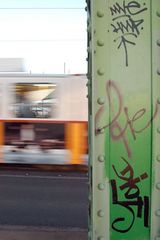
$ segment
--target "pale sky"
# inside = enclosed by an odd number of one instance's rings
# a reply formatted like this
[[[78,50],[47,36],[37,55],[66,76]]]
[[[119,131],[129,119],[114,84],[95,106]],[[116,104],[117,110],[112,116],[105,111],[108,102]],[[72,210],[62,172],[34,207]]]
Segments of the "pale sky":
[[[24,58],[26,63],[26,70],[35,73],[50,73],[59,74],[64,73],[64,62],[65,64],[65,73],[86,73],[87,69],[86,54],[87,35],[86,28],[87,15],[84,9],[86,5],[85,0],[9,0],[0,0],[0,58]]]

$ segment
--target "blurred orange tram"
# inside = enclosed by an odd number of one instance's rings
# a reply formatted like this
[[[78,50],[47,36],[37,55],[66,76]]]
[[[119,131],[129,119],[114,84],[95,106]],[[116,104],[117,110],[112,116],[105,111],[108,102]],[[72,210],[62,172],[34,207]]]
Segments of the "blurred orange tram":
[[[87,90],[86,86],[87,80],[86,75],[37,75],[21,73],[17,74],[0,74],[0,97],[1,101],[0,108],[0,159],[2,163],[16,163],[21,164],[25,163],[40,164],[87,164],[88,159],[87,148],[87,123],[88,115]]]

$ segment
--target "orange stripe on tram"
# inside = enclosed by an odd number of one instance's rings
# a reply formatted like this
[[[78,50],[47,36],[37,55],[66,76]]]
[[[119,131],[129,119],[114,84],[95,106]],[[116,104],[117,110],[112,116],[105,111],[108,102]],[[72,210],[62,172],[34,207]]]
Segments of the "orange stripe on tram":
[[[71,159],[70,164],[82,164],[83,162],[83,154],[85,154],[86,150],[86,123],[78,122],[80,123],[67,123],[66,126],[66,148],[70,150],[71,154]]]

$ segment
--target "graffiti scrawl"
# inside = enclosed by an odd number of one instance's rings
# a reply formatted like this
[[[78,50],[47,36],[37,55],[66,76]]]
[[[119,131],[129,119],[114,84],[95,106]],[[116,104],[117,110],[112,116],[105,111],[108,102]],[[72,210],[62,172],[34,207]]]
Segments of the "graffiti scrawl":
[[[144,20],[141,16],[142,13],[147,10],[146,4],[144,3],[140,3],[137,1],[129,1],[128,3],[124,0],[121,4],[116,2],[115,4],[110,7],[110,13],[112,18],[112,22],[111,24],[112,30],[115,36],[114,41],[118,45],[117,48],[119,49],[123,48],[124,49],[125,59],[125,65],[127,66],[129,65],[128,52],[128,46],[131,45],[136,45],[136,39],[140,36],[140,32],[143,30],[143,26]]]
[[[126,209],[128,211],[129,219],[131,220],[126,220],[123,216],[119,216],[115,219],[114,219],[112,223],[112,227],[115,231],[123,233],[128,232],[132,227],[135,221],[135,218],[143,218],[144,226],[145,227],[149,227],[149,197],[147,196],[141,196],[141,191],[139,187],[138,188],[138,183],[139,183],[147,178],[148,178],[148,174],[145,172],[138,177],[134,177],[134,170],[130,164],[129,164],[125,158],[121,157],[121,159],[125,162],[126,166],[122,171],[118,172],[115,167],[116,166],[112,165],[113,170],[117,178],[121,180],[123,182],[119,187],[119,185],[115,179],[111,179],[112,199],[112,203]],[[123,199],[119,199],[119,191],[122,191],[124,194],[123,193],[124,198]],[[122,229],[122,224],[119,223],[125,223],[125,227],[123,228]],[[117,188],[120,188],[118,192]],[[127,221],[127,225],[126,227],[126,223]],[[135,212],[136,210],[137,214]]]

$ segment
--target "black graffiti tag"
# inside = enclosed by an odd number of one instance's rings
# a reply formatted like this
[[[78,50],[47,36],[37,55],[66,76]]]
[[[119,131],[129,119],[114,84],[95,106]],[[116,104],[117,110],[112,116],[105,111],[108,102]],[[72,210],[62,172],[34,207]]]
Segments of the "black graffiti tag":
[[[110,7],[110,12],[112,17],[112,21],[111,25],[114,34],[115,32],[116,36],[114,40],[115,43],[118,42],[118,47],[116,48],[120,49],[122,47],[124,48],[125,56],[125,65],[127,66],[129,65],[128,54],[128,45],[136,45],[136,41],[135,43],[136,38],[140,35],[140,31],[143,30],[143,25],[144,19],[140,17],[141,18],[135,18],[138,16],[143,12],[147,10],[147,8],[144,2],[143,6],[137,1],[132,1],[128,2],[127,4],[125,0],[124,0],[120,6],[120,4],[116,2],[113,6]]]
[[[138,218],[142,218],[143,216],[144,227],[149,227],[149,197],[147,196],[143,196],[142,198],[140,190],[137,184],[149,177],[148,176],[146,172],[145,172],[138,177],[134,177],[134,171],[132,167],[127,161],[127,160],[122,157],[120,158],[125,162],[126,166],[121,172],[117,171],[114,165],[112,165],[112,167],[117,177],[122,181],[124,181],[124,183],[119,186],[119,190],[123,192],[124,192],[124,198],[123,200],[119,200],[118,192],[117,187],[117,183],[115,179],[111,179],[112,198],[112,202],[114,205],[118,205],[127,210],[130,217],[130,221],[126,220],[123,214],[123,217],[119,217],[119,216],[115,219],[114,219],[112,223],[112,227],[115,231],[123,233],[128,232],[132,227],[134,223],[136,217]],[[125,227],[123,229],[122,227],[122,223],[123,221]],[[137,209],[137,214],[135,214],[135,206]],[[127,223],[129,225],[126,227]]]

